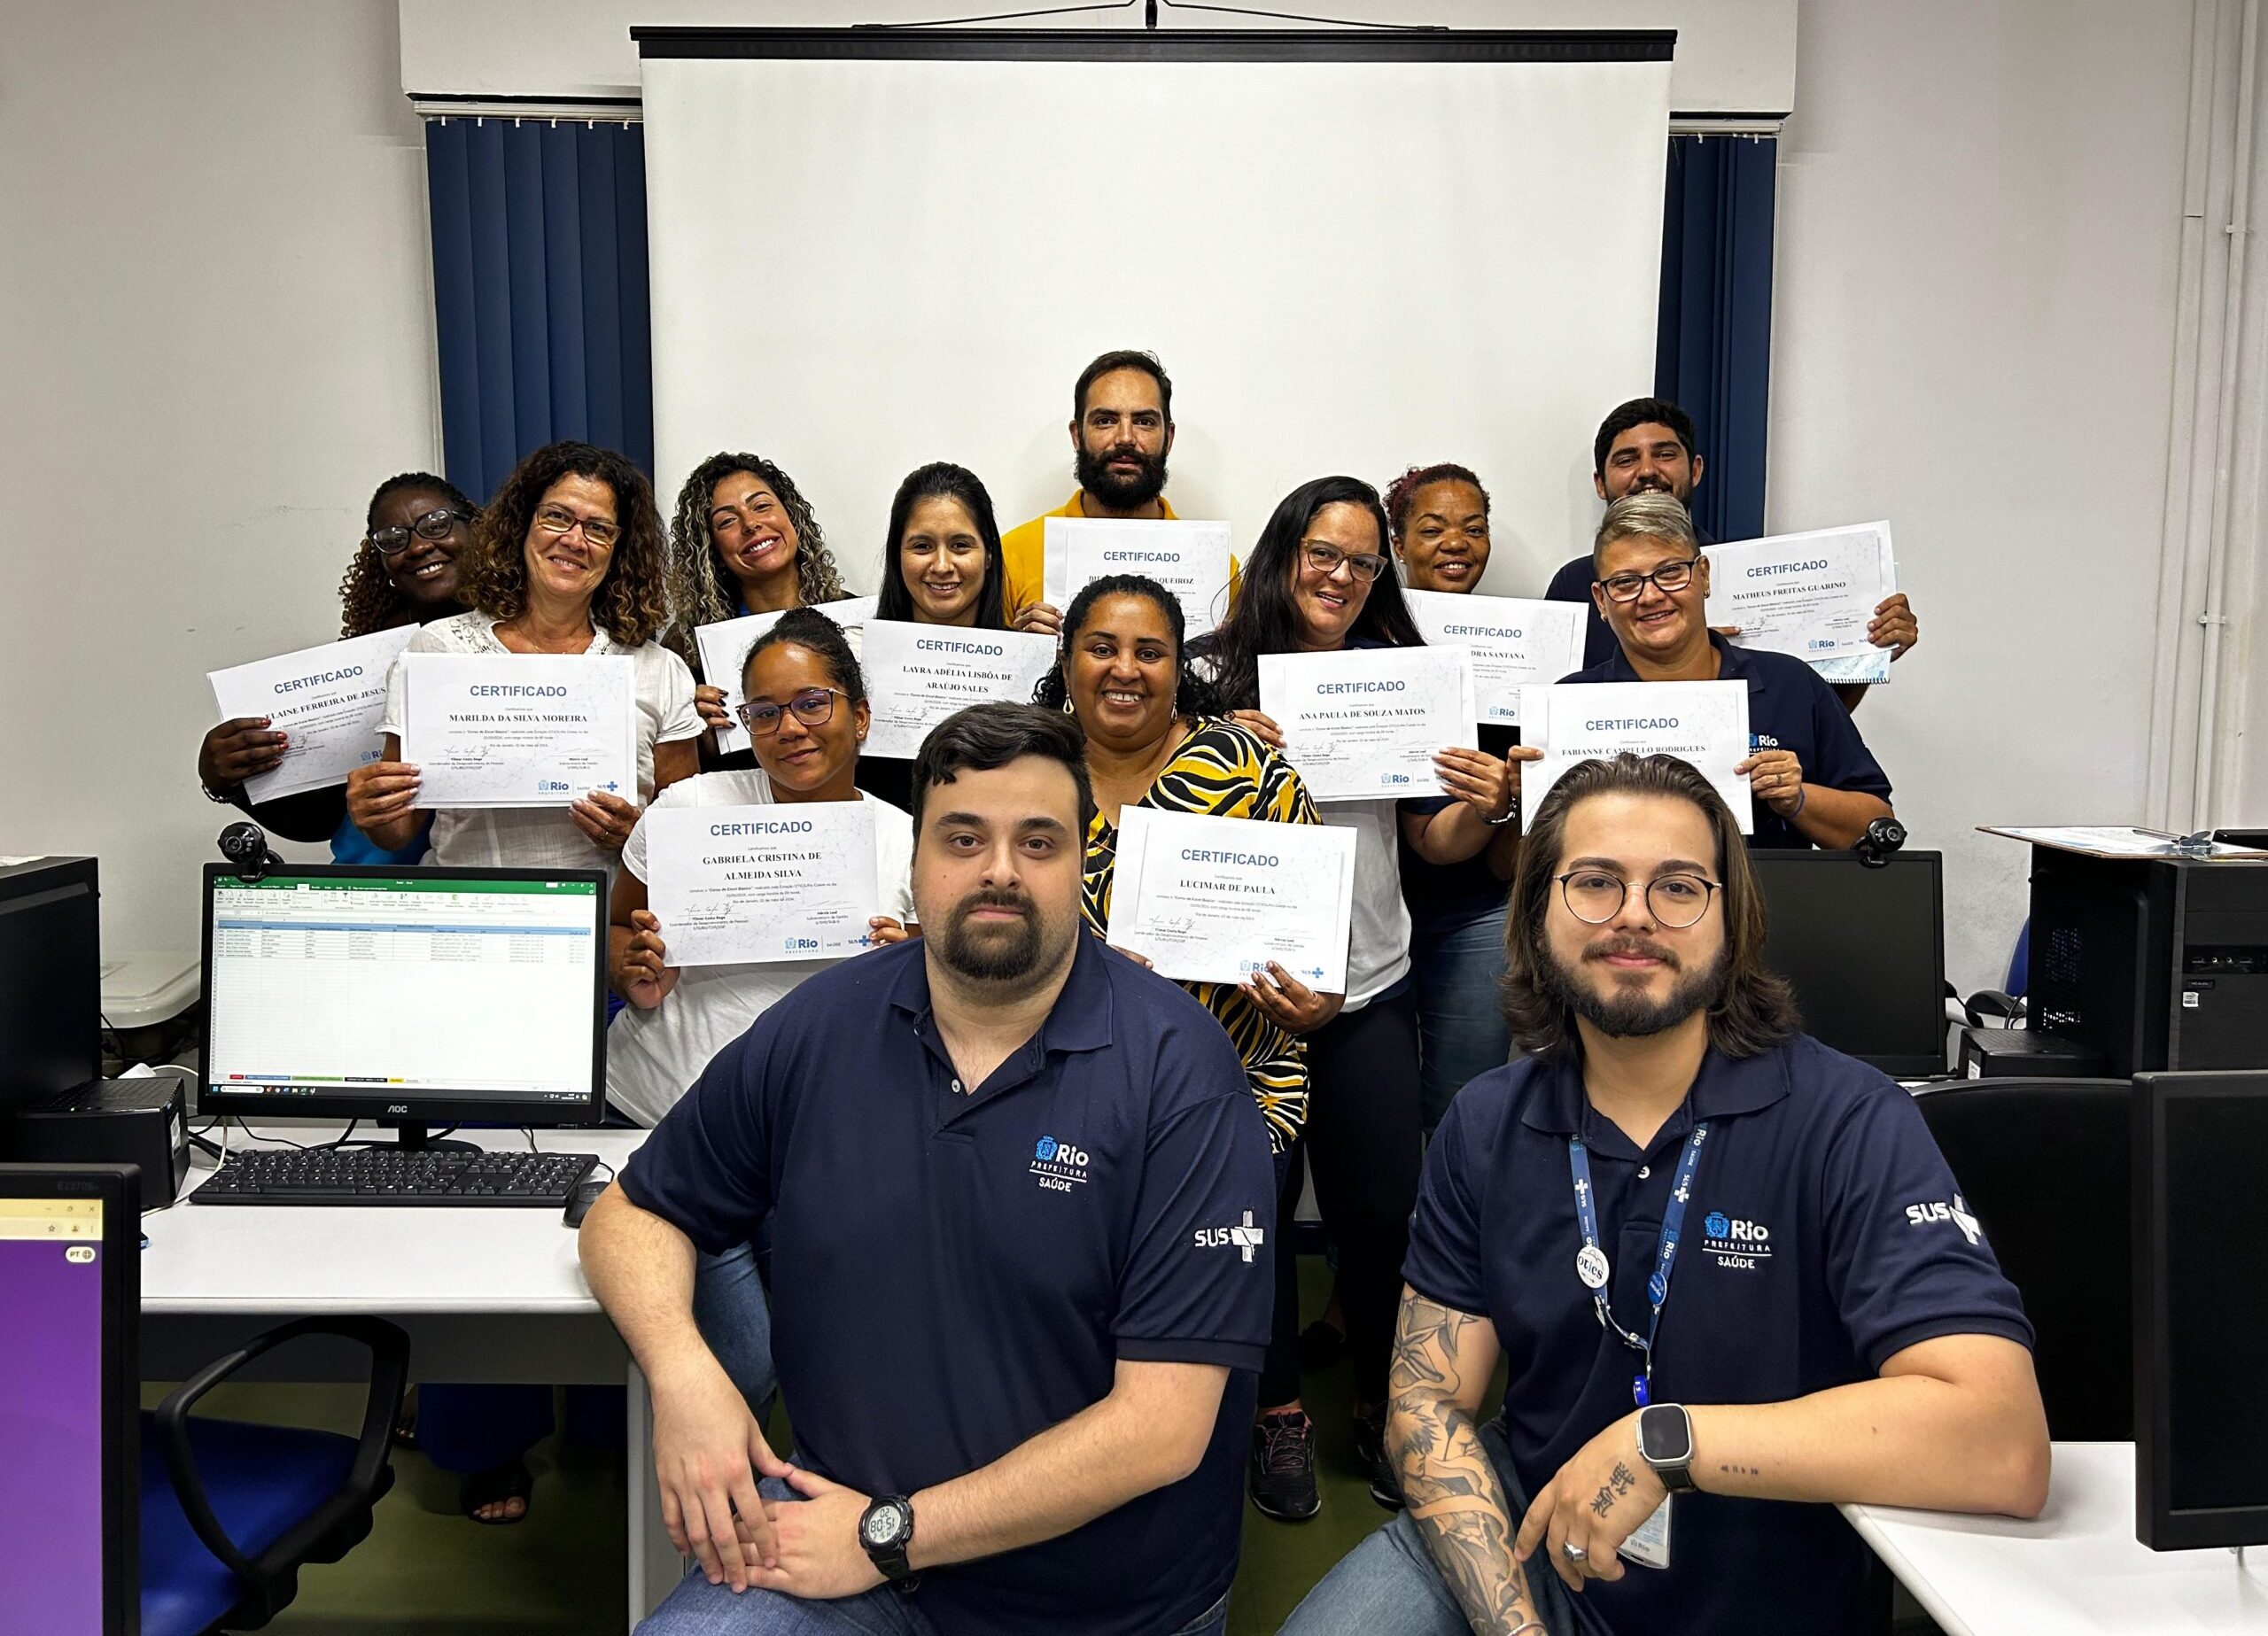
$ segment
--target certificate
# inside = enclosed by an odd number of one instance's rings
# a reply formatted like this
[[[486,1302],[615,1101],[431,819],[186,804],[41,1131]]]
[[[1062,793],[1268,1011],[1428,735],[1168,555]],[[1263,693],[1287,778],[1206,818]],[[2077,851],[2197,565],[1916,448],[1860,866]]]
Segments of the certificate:
[[[1738,644],[1803,658],[1830,682],[1879,683],[1890,679],[1890,652],[1868,642],[1866,631],[1878,604],[1897,589],[1890,524],[1876,523],[1705,547],[1711,564],[1711,590],[1705,609],[1709,624],[1738,627]]]
[[[1472,655],[1463,648],[1421,647],[1260,655],[1258,663],[1261,709],[1278,725],[1285,751],[1317,802],[1439,795],[1442,792],[1432,756],[1444,747],[1476,748],[1474,685]]]
[[[1186,639],[1208,632],[1226,615],[1231,570],[1231,526],[1225,522],[1174,519],[1156,521],[1049,516],[1044,522],[1044,598],[1059,610],[1066,610],[1081,588],[1098,578],[1132,574],[1153,578],[1176,596],[1184,609]]]
[[[679,967],[832,958],[853,954],[871,946],[868,920],[882,911],[873,805],[862,801],[782,803],[727,807],[662,806],[646,813],[649,906],[659,921],[668,964]]]
[[[1402,594],[1421,634],[1430,646],[1463,647],[1472,653],[1479,720],[1489,724],[1518,725],[1519,694],[1523,685],[1555,683],[1581,669],[1588,604],[1407,590]]]
[[[1751,755],[1747,683],[1736,681],[1581,684],[1530,687],[1523,702],[1523,741],[1544,748],[1542,762],[1527,764],[1522,773],[1521,810],[1532,816],[1551,787],[1572,767],[1591,758],[1610,759],[1620,752],[1673,755],[1694,765],[1727,802],[1743,834],[1753,834],[1752,805],[1747,779],[1731,771]]]
[[[778,621],[780,610],[744,616],[695,628],[695,635],[704,681],[722,689],[731,725],[716,732],[718,750],[727,754],[751,748],[749,736],[738,719],[738,708],[746,702],[741,685],[747,656],[757,639]],[[876,597],[855,597],[812,606],[843,627],[855,656],[859,653],[862,626],[875,613]]]
[[[1186,981],[1240,982],[1273,960],[1313,989],[1344,994],[1357,833],[1346,827],[1197,816],[1130,805],[1122,810],[1107,941],[1146,957],[1160,974]]]
[[[420,807],[440,809],[567,806],[592,791],[604,791],[636,802],[638,765],[634,725],[634,662],[626,656],[409,654],[403,654],[402,759],[420,769]]]
[[[263,716],[288,737],[283,761],[273,770],[245,779],[245,789],[253,802],[265,802],[305,790],[343,783],[353,769],[377,759],[384,747],[378,727],[384,710],[388,675],[393,662],[418,629],[412,624],[209,673],[207,678],[221,719]]]
[[[1055,664],[1056,639],[1044,634],[985,631],[958,626],[874,621],[866,627],[864,663],[873,720],[864,750],[866,755],[911,759],[930,730],[956,711],[974,704],[999,701],[1029,702],[1036,685]]]

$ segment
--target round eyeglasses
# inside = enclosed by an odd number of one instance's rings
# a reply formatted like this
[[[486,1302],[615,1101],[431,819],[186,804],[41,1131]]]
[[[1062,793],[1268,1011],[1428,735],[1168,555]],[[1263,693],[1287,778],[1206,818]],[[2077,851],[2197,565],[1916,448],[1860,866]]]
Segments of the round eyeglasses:
[[[1705,916],[1714,894],[1722,889],[1722,885],[1687,872],[1658,875],[1643,889],[1649,917],[1666,928],[1684,929],[1696,924]],[[1630,886],[1619,877],[1601,869],[1579,869],[1556,877],[1568,911],[1582,922],[1594,926],[1610,923],[1623,908]]]
[[[1640,598],[1650,582],[1666,594],[1683,591],[1691,583],[1697,565],[1703,559],[1697,554],[1694,558],[1670,561],[1646,573],[1620,573],[1599,581],[1610,599],[1618,602],[1633,602]]]
[[[809,728],[825,725],[831,717],[836,697],[848,697],[836,689],[810,688],[796,694],[785,707],[769,701],[753,701],[741,704],[736,712],[742,725],[753,738],[776,735],[784,713],[792,713],[797,721]]]
[[[383,556],[396,556],[407,549],[413,534],[426,540],[437,542],[447,539],[456,522],[470,522],[472,514],[455,508],[439,508],[422,514],[407,527],[398,526],[371,531],[367,537],[369,544]]]

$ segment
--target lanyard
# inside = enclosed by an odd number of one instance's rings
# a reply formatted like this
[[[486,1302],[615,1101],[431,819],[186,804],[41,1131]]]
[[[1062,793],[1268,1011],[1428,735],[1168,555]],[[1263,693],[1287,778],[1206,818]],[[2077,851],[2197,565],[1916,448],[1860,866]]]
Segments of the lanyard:
[[[1612,1267],[1598,1241],[1598,1226],[1587,1149],[1579,1136],[1569,1137],[1569,1155],[1579,1225],[1584,1245],[1576,1260],[1579,1279],[1590,1290],[1598,1321],[1643,1357],[1643,1368],[1633,1382],[1634,1398],[1642,1408],[1649,1403],[1654,1343],[1666,1295],[1692,1182],[1708,1127],[1705,1120],[1695,1125],[1679,1160],[1669,1200],[1666,1206],[1654,1269],[1647,1286],[1651,1314],[1643,1337],[1622,1328],[1613,1316],[1606,1292]]]

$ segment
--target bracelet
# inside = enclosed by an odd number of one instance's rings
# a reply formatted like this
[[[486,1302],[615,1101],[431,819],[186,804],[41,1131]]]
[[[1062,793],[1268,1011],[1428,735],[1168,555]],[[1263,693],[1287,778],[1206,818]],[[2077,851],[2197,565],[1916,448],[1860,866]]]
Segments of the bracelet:
[[[1530,1620],[1514,1628],[1507,1636],[1526,1636],[1529,1632],[1543,1632],[1543,1636],[1549,1636],[1548,1627],[1540,1620]]]
[[[1808,783],[1799,785],[1798,801],[1796,807],[1787,816],[1790,821],[1800,814],[1807,804]]]
[[[1484,822],[1491,826],[1500,827],[1518,818],[1520,810],[1518,798],[1515,795],[1503,818],[1484,818]],[[1518,1636],[1517,1631],[1513,1636]]]
[[[229,796],[216,794],[200,779],[200,789],[207,800],[217,804],[234,804],[232,799]]]

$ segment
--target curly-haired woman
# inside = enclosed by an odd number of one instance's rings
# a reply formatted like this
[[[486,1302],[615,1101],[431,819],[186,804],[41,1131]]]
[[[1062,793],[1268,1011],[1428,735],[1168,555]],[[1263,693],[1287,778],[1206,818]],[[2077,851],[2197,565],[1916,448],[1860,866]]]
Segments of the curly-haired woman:
[[[624,455],[579,442],[556,442],[522,461],[480,516],[461,571],[461,598],[474,610],[427,626],[404,649],[413,653],[626,656],[633,661],[638,800],[594,790],[565,808],[439,810],[432,815],[432,856],[437,864],[611,869],[644,804],[661,788],[695,771],[701,722],[694,708],[692,676],[683,661],[654,640],[667,624],[663,529],[649,484]],[[349,776],[348,814],[365,835],[380,847],[400,845],[422,823],[418,769],[400,760],[405,695],[403,670],[398,663],[389,682],[382,758]]]
[[[342,640],[412,624],[428,624],[458,613],[459,566],[478,508],[447,479],[423,471],[392,476],[377,487],[366,509],[366,530],[340,585]],[[266,717],[236,717],[220,723],[206,733],[197,759],[199,781],[210,800],[234,805],[274,834],[305,842],[331,841],[334,861],[351,864],[416,862],[426,849],[422,827],[399,850],[379,851],[347,820],[344,788],[334,785],[255,803],[245,792],[245,781],[281,765],[288,739]]]

